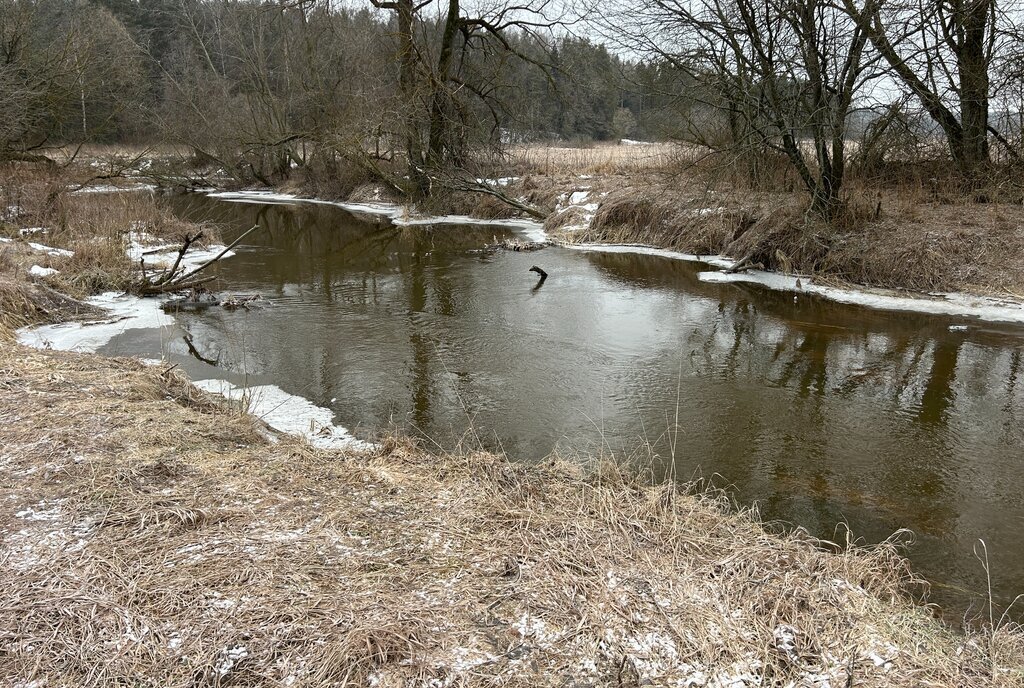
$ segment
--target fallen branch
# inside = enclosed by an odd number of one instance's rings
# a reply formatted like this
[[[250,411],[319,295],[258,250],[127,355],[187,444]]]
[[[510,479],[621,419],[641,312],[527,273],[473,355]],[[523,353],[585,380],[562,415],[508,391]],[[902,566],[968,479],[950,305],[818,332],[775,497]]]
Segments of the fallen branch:
[[[251,233],[260,227],[258,224],[252,227],[241,235],[213,258],[178,278],[173,278],[170,282],[171,285],[179,285],[179,288],[183,288],[184,281],[199,273],[218,261],[231,250],[235,247]]]
[[[193,289],[213,281],[218,278],[215,275],[202,278],[186,282],[176,282],[164,284],[151,284],[143,285],[139,290],[140,295],[145,296],[149,296],[169,293]]]
[[[155,284],[163,284],[172,280],[183,258],[193,243],[199,240],[203,237],[203,232],[199,231],[196,235],[192,236],[186,233],[182,247],[179,251],[175,261],[171,269],[164,274]],[[144,273],[143,277],[145,281]]]
[[[492,196],[500,200],[513,208],[525,213],[543,223],[547,218],[548,214],[536,207],[513,198],[493,187],[483,182],[475,181],[473,183],[463,186],[461,190],[487,194]]]
[[[739,261],[733,266],[725,271],[728,274],[734,274],[752,269],[764,270],[765,269],[763,264],[759,262],[753,262],[752,258],[748,256]]]

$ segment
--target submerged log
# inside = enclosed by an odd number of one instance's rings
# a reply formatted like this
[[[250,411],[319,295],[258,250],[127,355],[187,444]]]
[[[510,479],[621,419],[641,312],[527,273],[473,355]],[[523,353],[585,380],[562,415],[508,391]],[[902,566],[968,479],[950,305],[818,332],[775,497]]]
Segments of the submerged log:
[[[169,299],[160,304],[161,309],[168,311],[198,311],[203,310],[220,305],[220,301],[212,294],[205,293],[190,295],[186,297]]]

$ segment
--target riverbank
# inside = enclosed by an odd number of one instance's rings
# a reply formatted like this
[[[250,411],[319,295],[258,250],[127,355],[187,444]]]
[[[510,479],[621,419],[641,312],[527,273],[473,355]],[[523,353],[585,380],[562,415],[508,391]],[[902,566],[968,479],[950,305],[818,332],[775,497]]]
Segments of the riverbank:
[[[850,209],[851,216],[831,226],[806,214],[799,194],[720,192],[652,174],[639,179],[631,175],[617,178],[559,179],[559,202],[544,226],[554,236],[572,243],[638,243],[692,254],[726,256],[747,267],[789,275],[803,275],[823,284],[894,289],[920,293],[953,292],[1024,300],[1024,207],[1019,204],[947,202],[907,198],[893,193],[875,196],[869,205]]]
[[[717,495],[687,495],[670,487],[648,488],[610,467],[587,471],[558,462],[527,468],[490,455],[436,456],[401,441],[385,440],[374,451],[320,450],[285,436],[273,441],[253,417],[204,395],[173,372],[128,360],[29,350],[6,342],[0,345],[0,441],[4,478],[0,521],[6,552],[0,559],[10,589],[0,670],[16,684],[107,685],[111,683],[319,685],[332,682],[383,685],[565,685],[757,685],[847,685],[852,672],[854,685],[1017,685],[1021,679],[1021,635],[1011,626],[958,633],[945,628],[915,601],[905,563],[889,549],[827,553],[810,540],[772,534]],[[47,306],[45,285],[30,280],[21,238],[8,280],[18,286],[22,304],[3,309],[18,322],[60,319],[76,313]]]
[[[31,350],[5,342],[0,349],[4,391],[0,398],[0,461],[3,465],[4,608],[0,674],[14,685],[107,685],[118,682],[205,685],[409,685],[647,685],[871,685],[1012,686],[1024,679],[1024,638],[1009,626],[965,637],[944,628],[910,598],[905,564],[889,547],[831,553],[802,537],[767,533],[749,514],[735,512],[722,495],[682,493],[673,486],[646,487],[608,465],[589,472],[557,460],[530,468],[487,454],[433,456],[404,441],[388,439],[372,451],[324,451],[285,436],[272,444],[256,419],[202,393],[174,372],[130,360]]]
[[[662,143],[580,149],[527,147],[510,151],[506,165],[478,183],[533,209],[543,218],[544,233],[530,236],[578,247],[632,246],[664,250],[677,255],[708,258],[726,274],[707,273],[707,281],[747,282],[774,290],[811,293],[833,300],[892,310],[907,310],[1017,322],[1024,318],[1024,205],[1009,191],[965,195],[933,179],[908,178],[880,189],[852,183],[842,214],[830,224],[806,212],[806,197],[798,191],[750,190],[727,180],[734,175],[707,172],[696,152]],[[530,222],[520,211],[488,193],[463,191],[442,194],[425,215]],[[319,184],[306,184],[300,174],[280,190],[299,197],[313,196],[353,206],[354,210],[402,204],[385,187],[370,183],[350,188],[337,198]]]

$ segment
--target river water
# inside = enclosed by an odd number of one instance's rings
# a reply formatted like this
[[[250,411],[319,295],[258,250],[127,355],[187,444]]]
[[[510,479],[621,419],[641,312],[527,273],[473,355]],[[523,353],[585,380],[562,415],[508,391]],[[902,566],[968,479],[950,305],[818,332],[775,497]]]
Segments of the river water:
[[[334,411],[337,422],[363,437],[393,426],[422,437],[429,447],[484,446],[519,460],[538,460],[556,451],[568,455],[609,455],[648,464],[658,477],[707,478],[730,489],[741,504],[757,503],[763,518],[802,526],[816,536],[845,542],[847,525],[861,542],[876,543],[905,527],[915,534],[908,553],[917,571],[933,583],[930,598],[953,617],[985,604],[986,573],[975,555],[979,538],[986,542],[996,604],[1005,605],[1024,590],[1024,428],[1023,329],[971,323],[966,331],[950,331],[951,319],[874,311],[740,285],[701,283],[696,276],[708,266],[653,256],[553,248],[531,253],[481,251],[485,245],[516,236],[514,229],[465,225],[403,227],[326,205],[232,203],[193,195],[168,199],[180,216],[220,223],[226,240],[257,223],[262,227],[219,270],[225,290],[263,295],[268,305],[258,309],[181,314],[176,330],[130,330],[112,340],[102,352],[169,358],[196,379],[221,378],[245,385],[273,384]],[[531,266],[540,265],[551,276],[541,284]]]

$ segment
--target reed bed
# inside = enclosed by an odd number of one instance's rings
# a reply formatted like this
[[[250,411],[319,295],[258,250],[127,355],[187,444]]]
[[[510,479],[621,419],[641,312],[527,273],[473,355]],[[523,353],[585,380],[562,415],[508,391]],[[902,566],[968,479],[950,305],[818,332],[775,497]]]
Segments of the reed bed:
[[[11,686],[367,686],[686,686],[1019,686],[1024,678],[1024,635],[997,620],[967,636],[941,626],[914,598],[915,581],[894,546],[840,548],[802,536],[772,534],[749,513],[737,513],[721,495],[644,484],[608,462],[587,470],[557,458],[529,467],[486,453],[430,455],[407,441],[385,437],[372,452],[324,452],[287,437],[271,439],[259,420],[201,394],[178,374],[129,360],[37,351],[0,343],[0,609],[0,680]]]
[[[567,147],[534,145],[513,147],[507,152],[513,168],[529,173],[548,175],[571,174],[616,174],[657,170],[665,170],[680,163],[680,158],[693,159],[701,153],[694,147],[666,143],[644,143],[633,145],[597,144],[586,147]]]
[[[6,209],[0,227],[0,274],[5,273],[16,280],[34,266],[57,272],[35,281],[77,297],[109,291],[126,290],[139,281],[139,265],[128,258],[126,249],[130,240],[146,244],[177,245],[189,234],[203,233],[204,238],[200,245],[217,243],[219,229],[211,225],[200,226],[180,220],[150,191],[131,191],[120,193],[90,193],[79,191],[81,168],[57,172],[37,168],[4,170],[0,177],[0,210]],[[33,244],[44,246],[55,251],[37,248]]]

